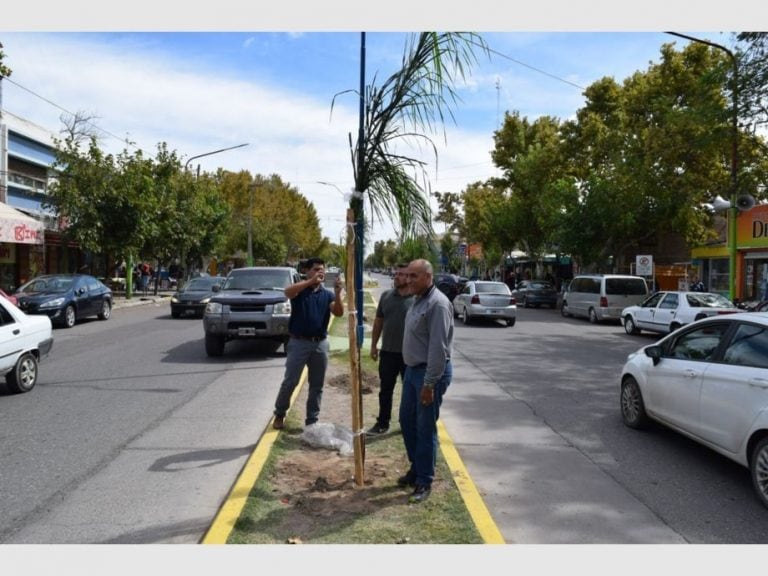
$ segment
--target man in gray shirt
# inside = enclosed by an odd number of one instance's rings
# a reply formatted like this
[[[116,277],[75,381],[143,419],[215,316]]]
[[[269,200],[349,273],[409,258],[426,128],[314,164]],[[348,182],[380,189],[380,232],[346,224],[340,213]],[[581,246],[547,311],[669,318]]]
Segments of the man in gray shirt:
[[[434,475],[438,443],[437,424],[442,397],[451,382],[452,374],[451,358],[454,326],[452,305],[446,296],[436,288],[433,282],[433,267],[429,261],[420,259],[411,262],[407,269],[407,286],[416,299],[406,315],[403,343],[403,357],[406,367],[399,417],[404,442],[410,465],[408,472],[397,481],[400,486],[415,486],[409,500],[413,503],[421,502],[429,496]]]
[[[413,296],[408,292],[406,271],[408,264],[402,263],[397,265],[397,269],[393,282],[393,288],[383,293],[377,307],[372,329],[370,355],[372,359],[379,362],[378,371],[380,383],[379,400],[379,413],[375,425],[368,430],[368,434],[375,435],[386,433],[389,429],[392,409],[393,393],[399,375],[403,380],[405,371],[405,364],[403,360],[402,349],[405,316],[413,301]],[[377,345],[381,336],[382,343],[380,351]]]

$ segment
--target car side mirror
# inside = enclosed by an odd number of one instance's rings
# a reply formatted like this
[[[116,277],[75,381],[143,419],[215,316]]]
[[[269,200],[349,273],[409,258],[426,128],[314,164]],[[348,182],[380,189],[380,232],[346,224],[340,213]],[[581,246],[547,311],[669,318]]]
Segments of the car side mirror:
[[[661,346],[653,345],[654,346],[649,346],[644,349],[645,354],[652,359],[654,365],[657,365],[660,361],[662,357],[662,350]]]

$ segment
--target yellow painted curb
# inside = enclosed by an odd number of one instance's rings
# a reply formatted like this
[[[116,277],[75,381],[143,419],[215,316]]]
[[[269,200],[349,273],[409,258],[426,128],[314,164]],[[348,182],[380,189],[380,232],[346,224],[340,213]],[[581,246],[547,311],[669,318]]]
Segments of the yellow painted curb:
[[[229,537],[247,501],[248,497],[260,474],[275,442],[278,437],[279,431],[272,428],[273,419],[270,419],[267,428],[234,484],[208,530],[201,541],[202,544],[226,544]],[[306,380],[308,372],[304,367],[299,383],[295,389],[290,401],[291,408],[294,402]]]
[[[505,544],[503,537],[492,518],[485,504],[469,474],[442,422],[438,419],[438,433],[441,450],[469,513],[485,544]]]

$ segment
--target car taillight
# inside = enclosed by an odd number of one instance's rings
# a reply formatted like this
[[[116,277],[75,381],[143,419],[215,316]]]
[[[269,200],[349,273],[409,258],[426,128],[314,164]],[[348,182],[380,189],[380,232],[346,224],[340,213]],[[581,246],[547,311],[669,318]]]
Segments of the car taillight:
[[[514,297],[510,297],[509,301],[509,305],[516,305],[516,299]]]
[[[600,298],[600,301],[599,306],[604,308],[608,307],[608,302],[607,297],[604,297],[604,296]]]
[[[471,301],[470,299],[471,304],[480,304],[480,300],[479,295],[476,294],[472,296]]]

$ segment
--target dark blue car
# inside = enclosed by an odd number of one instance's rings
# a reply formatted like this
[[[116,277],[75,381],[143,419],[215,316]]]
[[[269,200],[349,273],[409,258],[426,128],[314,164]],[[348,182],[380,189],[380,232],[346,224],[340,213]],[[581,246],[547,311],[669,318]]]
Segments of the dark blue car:
[[[47,315],[55,325],[70,328],[80,319],[93,316],[106,321],[110,316],[113,300],[111,289],[93,276],[82,274],[54,274],[38,276],[22,285],[14,294],[18,301],[18,307],[27,314],[36,314]]]

